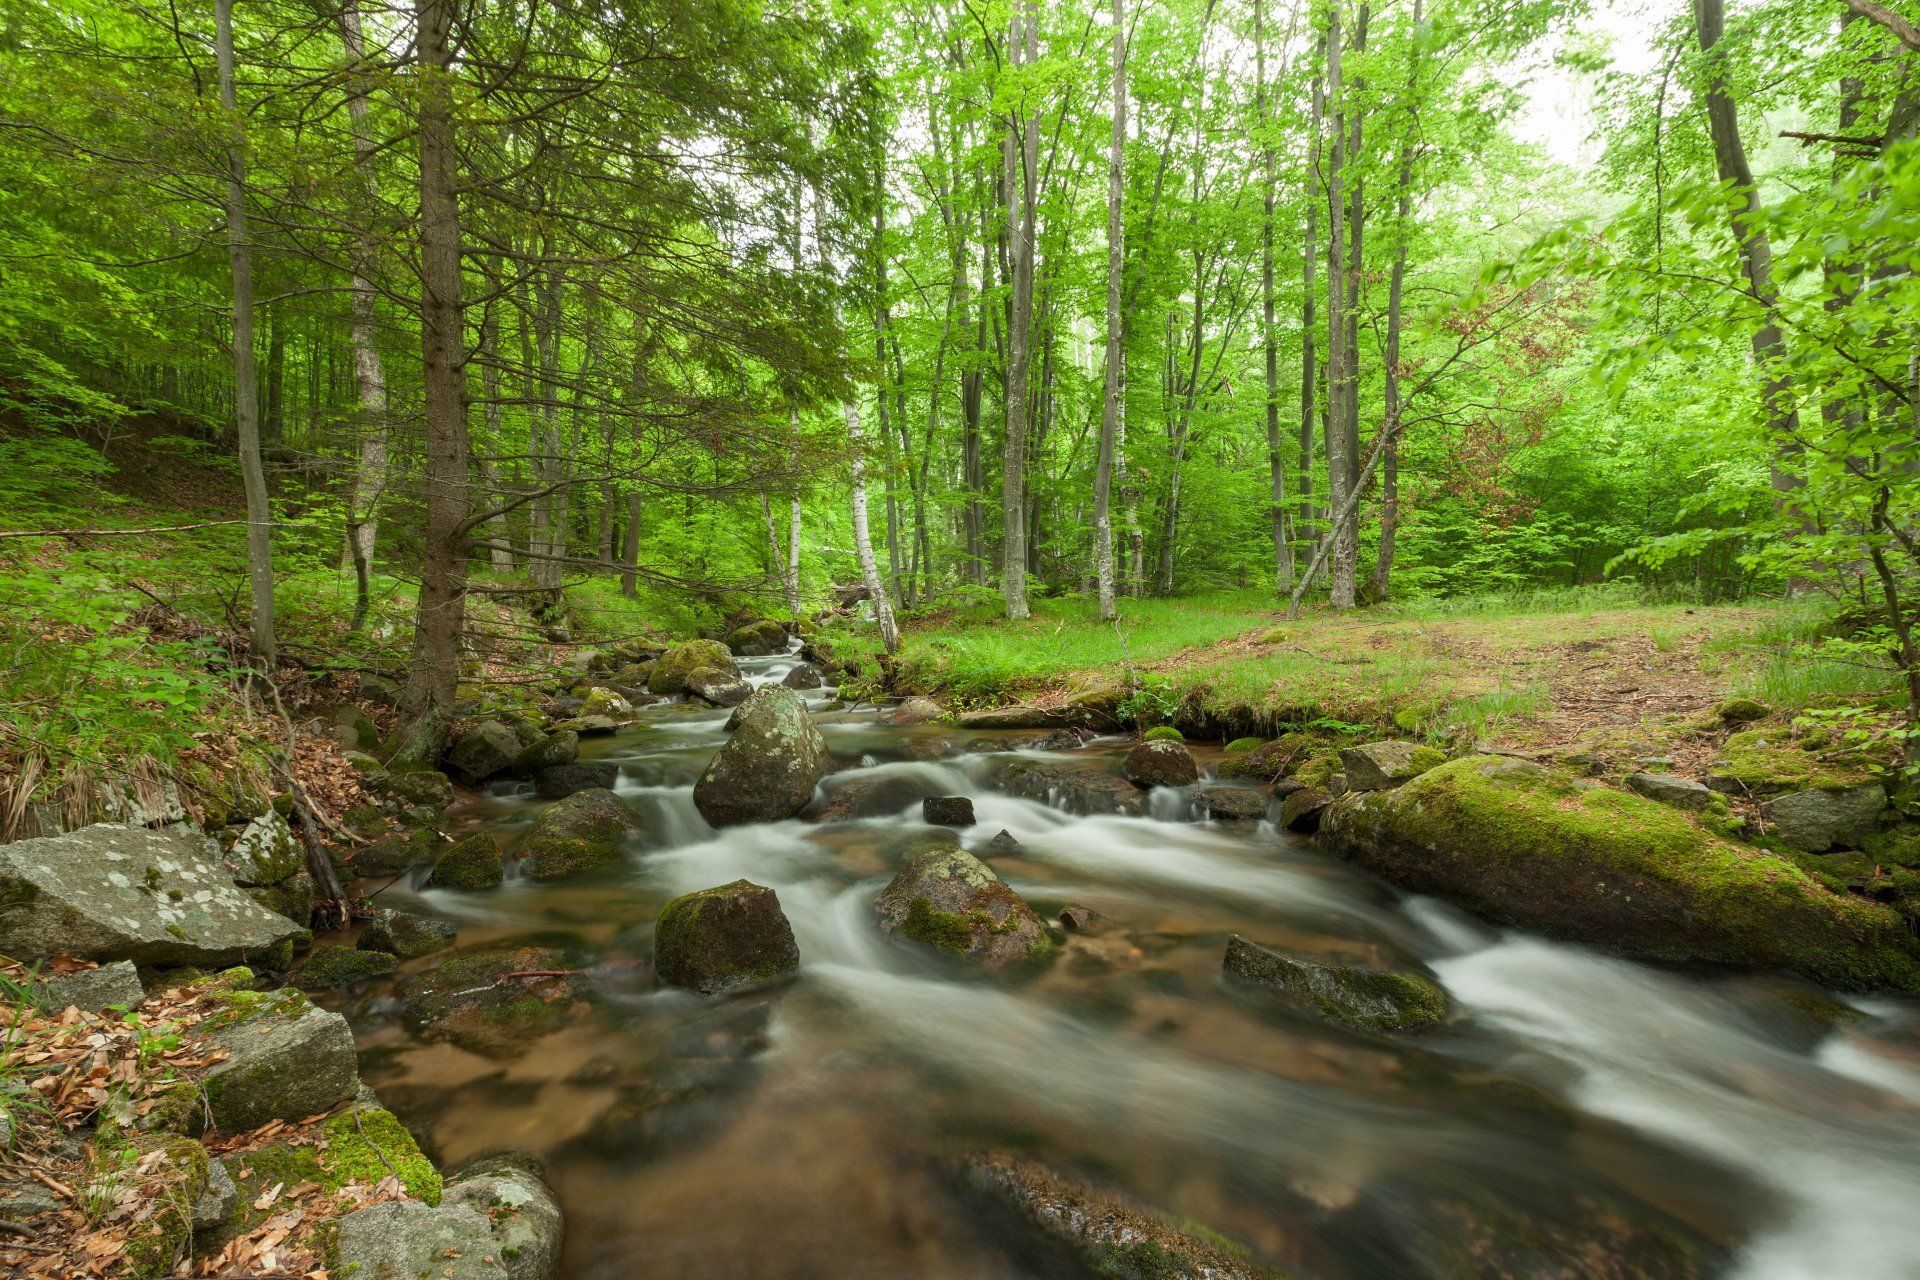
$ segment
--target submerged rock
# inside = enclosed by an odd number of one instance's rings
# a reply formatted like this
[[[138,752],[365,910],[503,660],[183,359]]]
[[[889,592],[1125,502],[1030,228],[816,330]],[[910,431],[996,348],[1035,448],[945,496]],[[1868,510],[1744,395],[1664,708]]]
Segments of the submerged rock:
[[[997,785],[1007,795],[1036,800],[1078,816],[1094,816],[1110,814],[1138,815],[1144,811],[1144,789],[1098,765],[1023,759],[1015,759],[998,772]]]
[[[967,1186],[1016,1218],[1044,1244],[1102,1280],[1284,1280],[1278,1273],[1171,1224],[1167,1219],[1080,1183],[1070,1182],[1043,1165],[1002,1154],[974,1156],[963,1166]]]
[[[416,913],[396,910],[387,910],[379,913],[364,926],[357,943],[366,950],[387,952],[401,959],[413,959],[444,949],[452,944],[457,934],[456,926],[448,921]]]
[[[508,1153],[483,1159],[463,1169],[446,1181],[441,1205],[468,1205],[485,1215],[509,1280],[548,1280],[557,1270],[564,1238],[564,1218],[536,1157],[522,1153]]]
[[[953,827],[973,826],[976,821],[972,799],[964,796],[926,797],[922,802],[922,813],[924,821],[933,825]]]
[[[471,784],[477,784],[510,770],[522,751],[522,745],[510,728],[496,721],[482,721],[462,733],[447,750],[444,760],[451,774]]]
[[[915,857],[875,899],[876,917],[884,933],[903,936],[997,970],[1045,953],[1049,945],[1042,922],[1033,910],[985,864],[959,848],[938,848]]]
[[[1488,918],[1564,938],[1666,959],[1712,961],[1792,970],[1836,988],[1920,993],[1920,947],[1888,908],[1831,892],[1788,861],[1712,836],[1676,810],[1633,794],[1584,783],[1510,757],[1475,756],[1445,764],[1392,791],[1351,794],[1329,808],[1321,827],[1321,845],[1408,890],[1449,897]]]
[[[1222,969],[1230,977],[1252,985],[1330,1021],[1365,1030],[1407,1030],[1435,1024],[1445,1018],[1449,1006],[1444,990],[1428,976],[1407,972],[1386,972],[1326,964],[1289,956],[1254,943],[1237,934],[1228,936]]]
[[[1761,804],[1761,814],[1776,837],[1793,847],[1809,853],[1821,853],[1836,846],[1851,847],[1875,831],[1880,815],[1889,805],[1885,790],[1878,782],[1846,788],[1806,790],[1778,796]]]
[[[1391,789],[1444,762],[1445,754],[1432,747],[1406,741],[1391,740],[1340,749],[1339,758],[1350,791],[1360,792]]]
[[[583,1008],[569,958],[557,949],[533,946],[489,948],[452,956],[428,972],[404,981],[399,989],[404,1014],[426,1039],[448,1041],[486,1057],[515,1057],[533,1041],[565,1025]]]
[[[732,655],[724,644],[710,640],[695,640],[671,647],[655,663],[649,675],[648,691],[656,695],[668,696],[680,694],[685,690],[688,677],[701,668],[712,668],[735,674],[739,672]]]
[[[542,768],[534,777],[536,794],[545,799],[559,799],[589,789],[611,789],[618,780],[618,766],[611,763],[574,763]]]
[[[23,840],[0,846],[0,953],[28,963],[60,953],[96,961],[129,960],[146,965],[220,967],[264,954],[295,935],[298,925],[251,900],[231,879],[212,840],[187,832],[98,824],[61,836]]]
[[[1194,793],[1194,800],[1207,818],[1225,821],[1249,821],[1264,818],[1268,808],[1268,797],[1259,791],[1244,787],[1222,786],[1209,786]]]
[[[569,878],[616,863],[623,857],[622,839],[645,828],[641,816],[610,790],[589,788],[570,795],[538,814],[521,849],[522,867],[531,879],[547,881]]]
[[[670,901],[661,912],[655,928],[655,970],[663,983],[711,995],[749,989],[777,981],[798,969],[799,955],[793,932],[773,890],[742,880],[685,895]]]
[[[708,823],[717,827],[782,820],[797,815],[808,806],[829,761],[826,743],[798,694],[779,686],[760,688],[739,707],[730,721],[734,732],[702,774],[694,789],[694,803]]]
[[[1177,787],[1193,784],[1199,778],[1199,769],[1190,751],[1181,741],[1159,738],[1141,742],[1129,751],[1123,763],[1123,772],[1130,781],[1142,787]]]
[[[455,843],[436,860],[429,876],[429,882],[432,886],[465,889],[485,889],[497,887],[503,882],[504,872],[501,854],[496,839],[489,832],[476,832]]]

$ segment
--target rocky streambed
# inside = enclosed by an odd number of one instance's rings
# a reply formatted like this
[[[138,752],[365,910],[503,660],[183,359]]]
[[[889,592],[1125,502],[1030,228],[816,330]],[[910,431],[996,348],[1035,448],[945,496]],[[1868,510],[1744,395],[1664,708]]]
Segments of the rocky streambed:
[[[1729,814],[1671,779],[1622,790],[1505,756],[1452,759],[1410,744],[1371,744],[1311,758],[1109,736],[1033,711],[955,722],[921,700],[882,712],[844,707],[790,656],[697,654],[630,673],[631,696],[658,682],[672,699],[635,710],[617,689],[579,712],[553,759],[523,759],[545,741],[489,732],[468,742],[469,793],[448,812],[433,861],[361,883],[385,915],[319,944],[293,972],[353,1028],[360,1079],[454,1183],[499,1173],[484,1160],[506,1150],[536,1156],[566,1220],[564,1252],[519,1263],[577,1280],[656,1274],[740,1277],[1293,1277],[1300,1280],[1912,1277],[1920,1244],[1920,1030],[1914,942],[1894,913],[1732,836]],[[431,1205],[363,1208],[419,1240]]]

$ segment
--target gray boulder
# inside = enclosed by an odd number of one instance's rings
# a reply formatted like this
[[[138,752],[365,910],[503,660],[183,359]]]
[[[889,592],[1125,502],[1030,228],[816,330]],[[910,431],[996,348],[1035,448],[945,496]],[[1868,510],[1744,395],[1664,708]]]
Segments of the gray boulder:
[[[1100,766],[1018,758],[1000,769],[996,784],[1005,794],[1036,800],[1079,817],[1113,814],[1137,815],[1143,812],[1145,792],[1133,783]]]
[[[735,671],[716,668],[700,668],[687,677],[684,687],[685,694],[696,697],[717,707],[734,707],[745,701],[752,694],[752,687]]]
[[[487,1216],[471,1202],[431,1206],[416,1199],[380,1203],[359,1209],[339,1219],[336,1245],[340,1275],[364,1280],[512,1280]]]
[[[0,952],[27,963],[59,953],[100,961],[124,959],[147,965],[223,967],[269,951],[298,932],[298,925],[254,902],[232,882],[212,841],[192,833],[100,824],[61,836],[24,840],[0,847]]]
[[[280,884],[305,871],[305,856],[298,841],[284,817],[271,809],[247,823],[226,852],[224,862],[235,883],[242,886],[272,886]]]
[[[472,784],[477,784],[512,769],[522,750],[522,746],[517,736],[506,726],[495,721],[483,721],[467,730],[456,739],[445,755],[445,761],[452,776]]]
[[[536,793],[543,798],[558,799],[589,789],[611,789],[618,780],[618,766],[611,763],[594,762],[586,763],[575,762],[541,769],[534,777]]]
[[[662,909],[655,927],[654,958],[655,971],[663,983],[711,995],[754,988],[778,981],[799,968],[799,954],[792,930],[773,890],[742,880],[674,898]]]
[[[791,669],[781,680],[782,686],[796,690],[809,690],[823,688],[824,682],[821,670],[809,663],[800,663]]]
[[[760,689],[737,708],[730,722],[734,727],[732,736],[710,762],[695,786],[694,801],[703,818],[715,827],[781,820],[798,814],[807,807],[829,761],[826,743],[797,693],[778,686]]]
[[[1193,797],[1207,818],[1224,821],[1250,821],[1264,818],[1269,805],[1268,796],[1252,788],[1227,786],[1210,786],[1197,791]]]
[[[316,1007],[296,991],[284,990],[263,996],[239,991],[228,996],[233,1008],[215,1018],[225,1022],[210,1037],[227,1056],[199,1075],[210,1122],[223,1134],[243,1133],[275,1119],[294,1121],[316,1115],[356,1095],[359,1087],[354,1040],[343,1015]]]
[[[514,773],[532,777],[547,769],[572,765],[577,757],[579,744],[579,733],[563,728],[545,736],[523,749],[515,759],[512,768]]]
[[[876,918],[883,933],[905,937],[996,970],[1046,954],[1048,943],[1043,923],[1033,909],[980,860],[959,848],[938,848],[913,858],[882,891],[875,902]]]
[[[530,1155],[510,1153],[485,1158],[461,1170],[445,1186],[441,1206],[468,1205],[486,1216],[510,1280],[548,1280],[557,1270],[564,1238],[564,1221],[561,1209],[546,1182],[539,1161]]]
[[[608,789],[587,789],[572,794],[541,812],[530,828],[521,852],[523,868],[532,879],[547,881],[569,878],[616,863],[624,854],[623,843],[626,837],[644,830],[642,816]]]
[[[1879,816],[1888,806],[1886,791],[1878,782],[1851,787],[1802,790],[1773,798],[1761,804],[1761,814],[1777,837],[1793,847],[1809,853],[1820,853],[1836,846],[1851,847],[1875,830]]]
[[[1699,810],[1707,808],[1716,792],[1696,780],[1668,772],[1639,771],[1628,776],[1625,781],[1629,789],[1647,798],[1678,807]]]
[[[1198,781],[1199,773],[1197,763],[1184,743],[1169,739],[1150,739],[1133,747],[1124,759],[1123,771],[1128,780],[1143,788],[1186,786]]]
[[[365,950],[385,952],[404,960],[420,957],[448,947],[454,942],[458,930],[451,922],[415,913],[388,909],[377,915],[364,927],[358,940],[358,946]]]
[[[1444,990],[1430,978],[1418,973],[1377,971],[1337,965],[1327,965],[1287,955],[1255,944],[1237,934],[1228,936],[1222,969],[1229,977],[1262,989],[1294,1006],[1340,1024],[1364,1030],[1406,1030],[1431,1025],[1445,1018],[1448,1006]]]
[[[1445,762],[1445,754],[1434,748],[1406,741],[1391,740],[1340,749],[1341,769],[1347,780],[1347,790],[1355,792],[1388,790],[1412,779],[1429,769]]]
[[[196,1232],[210,1230],[229,1222],[238,1206],[238,1191],[231,1174],[222,1160],[214,1159],[209,1162],[207,1183],[193,1204],[191,1228]]]
[[[145,994],[134,964],[130,961],[120,961],[89,970],[43,977],[35,985],[32,996],[45,1007],[57,1011],[72,1006],[88,1012],[97,1012],[112,1006],[132,1007],[141,1003]]]

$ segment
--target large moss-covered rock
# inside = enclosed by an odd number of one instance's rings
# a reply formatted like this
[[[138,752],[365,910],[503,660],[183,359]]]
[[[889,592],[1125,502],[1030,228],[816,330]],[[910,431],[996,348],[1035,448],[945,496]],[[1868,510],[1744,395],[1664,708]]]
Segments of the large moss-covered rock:
[[[535,776],[535,791],[541,798],[558,799],[589,789],[611,789],[618,780],[618,766],[610,762],[577,762],[542,769]]]
[[[332,944],[321,944],[313,949],[294,971],[292,978],[294,984],[304,990],[315,991],[344,986],[392,973],[397,959],[392,953],[381,950],[365,950]]]
[[[388,910],[379,912],[364,926],[357,945],[365,950],[385,952],[404,960],[416,958],[444,949],[452,944],[457,934],[456,926],[448,921],[407,911]]]
[[[655,663],[649,675],[647,688],[651,693],[664,696],[680,694],[684,691],[687,679],[694,672],[703,668],[715,668],[737,674],[738,669],[731,654],[725,645],[717,641],[703,639],[686,642],[667,650]]]
[[[215,1047],[227,1055],[199,1074],[208,1116],[216,1129],[228,1134],[248,1131],[275,1119],[296,1120],[318,1114],[355,1095],[359,1085],[353,1036],[343,1016],[316,1007],[294,990],[265,993],[231,989],[220,996],[224,1008],[202,1024]]]
[[[95,961],[130,960],[146,965],[218,967],[267,954],[298,932],[298,925],[251,900],[231,879],[212,840],[187,831],[99,824],[60,836],[22,840],[0,847],[0,953],[28,963],[61,953]]]
[[[1123,771],[1128,780],[1144,788],[1187,786],[1197,781],[1199,774],[1197,763],[1184,742],[1163,738],[1142,741],[1129,751],[1123,762]]]
[[[543,811],[533,822],[521,851],[523,868],[532,879],[547,881],[565,879],[614,864],[624,856],[623,839],[644,829],[642,817],[610,790],[594,788],[573,793]]]
[[[282,1194],[308,1184],[327,1195],[353,1183],[367,1188],[396,1177],[411,1203],[429,1207],[441,1202],[443,1178],[403,1124],[363,1090],[360,1096],[322,1123],[316,1141],[276,1141],[249,1146],[221,1158],[233,1185],[233,1206],[221,1229],[221,1239],[257,1230],[266,1219],[285,1212],[289,1208]],[[334,1224],[326,1216],[311,1213],[306,1222],[320,1229],[305,1242],[324,1254]],[[364,1274],[356,1272],[353,1280],[368,1280]],[[404,1280],[418,1280],[411,1273]]]
[[[1432,1025],[1447,1016],[1447,1000],[1443,989],[1431,978],[1419,973],[1368,970],[1349,966],[1322,964],[1262,947],[1236,934],[1228,937],[1222,971],[1236,981],[1255,987],[1303,1010],[1333,1022],[1363,1030],[1406,1030]]]
[[[1736,795],[1768,795],[1808,789],[1848,788],[1869,781],[1865,767],[1860,762],[1832,757],[1823,738],[1795,739],[1786,730],[1752,729],[1732,734],[1721,747],[1720,758],[1709,768],[1705,783],[1714,790]]]
[[[1046,954],[1049,945],[1040,917],[983,862],[961,849],[937,847],[912,859],[881,892],[875,903],[876,918],[882,930],[979,963],[989,969],[998,969]]]
[[[807,807],[829,761],[826,743],[797,692],[773,685],[756,691],[731,717],[732,735],[703,772],[694,789],[694,803],[708,823],[718,827],[779,820],[795,816]]]
[[[1269,784],[1287,773],[1302,758],[1319,748],[1319,742],[1303,734],[1289,734],[1275,740],[1264,742],[1242,739],[1228,745],[1228,755],[1216,768],[1221,777]]]
[[[470,784],[477,784],[510,770],[522,749],[521,741],[509,727],[496,721],[488,720],[474,725],[459,736],[446,751],[445,762],[451,775]]]
[[[512,771],[521,776],[534,776],[547,769],[572,765],[577,756],[579,745],[578,732],[563,728],[544,736],[522,750],[515,760]]]
[[[780,980],[797,969],[800,958],[792,930],[773,890],[742,880],[684,895],[667,903],[657,919],[654,941],[655,971],[663,983],[711,995],[762,986]]]
[[[557,1270],[564,1238],[564,1218],[537,1158],[523,1153],[507,1153],[483,1159],[466,1167],[445,1183],[442,1205],[470,1205],[486,1216],[497,1247],[497,1257],[507,1270],[509,1280],[548,1280]]]
[[[1242,1252],[1221,1247],[1218,1237],[1203,1239],[1162,1216],[1081,1183],[1069,1181],[1042,1165],[1001,1154],[975,1156],[965,1162],[962,1173],[969,1188],[1021,1222],[1048,1252],[1059,1254],[1075,1271],[1110,1280],[1285,1280],[1279,1273],[1258,1265]]]
[[[407,979],[399,988],[404,1016],[429,1040],[444,1040],[485,1056],[507,1058],[524,1051],[530,1042],[563,1026],[582,1011],[579,980],[565,972],[575,968],[567,954],[546,946],[493,947],[453,956],[426,973]]]
[[[1366,791],[1391,789],[1444,762],[1445,754],[1431,746],[1399,740],[1389,740],[1340,749],[1339,755],[1342,770],[1351,791]]]
[[[1144,811],[1145,790],[1103,766],[1044,760],[1016,759],[999,769],[996,780],[998,788],[1008,795],[1035,800],[1078,816],[1094,816],[1110,814],[1138,815]]]
[[[417,768],[393,771],[381,782],[381,788],[405,805],[442,809],[453,803],[456,794],[448,776],[436,770]]]
[[[1821,853],[1836,846],[1854,847],[1875,830],[1888,802],[1885,790],[1879,783],[1867,783],[1852,787],[1798,791],[1778,796],[1763,803],[1760,811],[1776,837],[1793,847],[1809,853]]]
[[[445,850],[434,863],[428,883],[436,887],[463,889],[487,889],[499,886],[505,877],[499,845],[489,832],[477,832],[463,838]]]
[[[734,670],[708,667],[697,669],[687,677],[684,687],[687,696],[697,698],[716,707],[729,708],[744,702],[752,693],[752,687]]]
[[[1840,988],[1920,993],[1920,949],[1891,910],[1831,892],[1789,862],[1708,834],[1681,812],[1640,796],[1575,780],[1513,757],[1476,756],[1445,764],[1394,790],[1348,795],[1329,807],[1321,826],[1322,846],[1409,890],[1449,897],[1495,920],[1642,955],[1782,968]]]

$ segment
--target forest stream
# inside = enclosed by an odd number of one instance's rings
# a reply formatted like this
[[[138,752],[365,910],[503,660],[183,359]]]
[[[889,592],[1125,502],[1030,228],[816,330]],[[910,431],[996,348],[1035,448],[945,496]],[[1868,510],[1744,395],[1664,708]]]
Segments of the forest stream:
[[[655,837],[615,873],[548,886],[518,879],[484,894],[392,884],[376,900],[397,907],[412,899],[460,923],[463,946],[534,940],[591,958],[593,1010],[505,1061],[414,1038],[387,987],[349,1003],[367,1082],[450,1165],[508,1146],[540,1153],[568,1217],[564,1276],[995,1278],[1051,1275],[1007,1227],[957,1192],[952,1162],[975,1150],[1011,1150],[1076,1170],[1319,1280],[1508,1274],[1514,1242],[1587,1259],[1581,1275],[1643,1276],[1635,1251],[1676,1234],[1697,1242],[1710,1274],[1753,1280],[1821,1275],[1840,1257],[1851,1280],[1897,1280],[1920,1271],[1920,1022],[1910,1005],[1862,1000],[1835,1022],[1832,997],[1787,978],[1662,969],[1475,923],[1435,900],[1403,896],[1268,823],[1196,821],[1186,789],[1155,789],[1147,817],[1081,816],[993,791],[994,737],[940,726],[888,727],[819,689],[805,695],[841,769],[824,791],[884,770],[917,794],[971,796],[979,821],[960,837],[1047,918],[1076,903],[1114,922],[1107,933],[1067,933],[1063,956],[1027,978],[985,979],[877,931],[871,903],[894,869],[884,850],[922,825],[918,799],[889,817],[708,828],[692,804],[693,782],[724,738],[725,712],[674,701],[646,709],[633,727],[583,744],[583,757],[620,765],[619,795],[652,814]],[[775,888],[802,954],[798,979],[771,991],[716,1000],[655,986],[647,967],[652,920],[671,897],[739,878]],[[1456,1006],[1440,1029],[1392,1038],[1344,1030],[1222,984],[1221,947],[1230,933],[1329,960],[1430,965]],[[452,815],[511,844],[541,805],[521,784],[504,784]],[[753,684],[779,681],[797,658],[742,659]],[[984,847],[1003,829],[1019,841],[1011,854]],[[1120,738],[1075,753],[1116,756]]]

